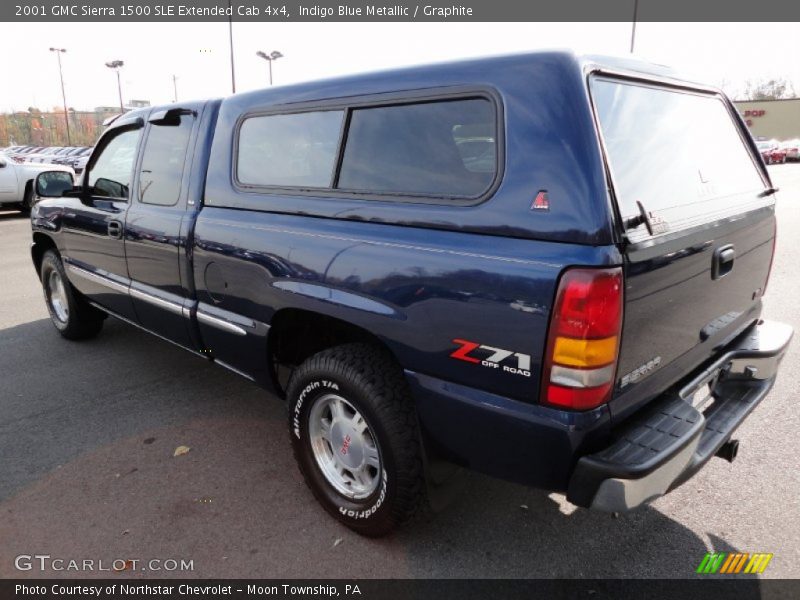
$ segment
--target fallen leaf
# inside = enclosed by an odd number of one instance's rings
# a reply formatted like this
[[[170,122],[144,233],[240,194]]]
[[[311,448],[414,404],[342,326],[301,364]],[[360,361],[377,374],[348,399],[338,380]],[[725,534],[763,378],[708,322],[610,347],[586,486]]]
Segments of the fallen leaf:
[[[174,452],[173,456],[176,457],[187,454],[190,450],[190,447],[181,445],[176,448]]]
[[[526,510],[530,509],[529,508],[528,505],[524,504],[520,505],[520,508]]]
[[[116,566],[113,567],[113,570],[117,572],[121,572],[127,570],[132,570],[134,567],[134,562],[131,560],[124,560],[123,563],[122,567]]]
[[[342,538],[337,538],[334,542],[333,547],[336,547],[343,542]]]

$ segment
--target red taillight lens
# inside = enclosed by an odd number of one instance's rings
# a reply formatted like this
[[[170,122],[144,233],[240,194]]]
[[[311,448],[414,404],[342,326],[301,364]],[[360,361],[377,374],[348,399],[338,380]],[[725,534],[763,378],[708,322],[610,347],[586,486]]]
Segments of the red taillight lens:
[[[542,402],[555,406],[577,410],[588,410],[608,401],[612,390],[618,354],[623,312],[622,273],[621,268],[606,269],[568,269],[561,277],[552,314],[543,372],[541,394]]]
[[[573,269],[565,273],[560,284],[553,318],[559,335],[571,338],[584,339],[599,339],[617,335],[621,317],[621,270],[591,270]]]

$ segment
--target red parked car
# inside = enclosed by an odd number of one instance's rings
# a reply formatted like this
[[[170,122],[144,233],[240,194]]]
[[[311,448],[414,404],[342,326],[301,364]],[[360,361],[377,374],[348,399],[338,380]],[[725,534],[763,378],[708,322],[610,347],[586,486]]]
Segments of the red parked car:
[[[778,143],[773,141],[763,141],[756,144],[762,157],[766,164],[782,163],[786,163],[787,153],[786,149],[780,147]]]
[[[791,161],[796,161],[800,160],[800,139],[794,139],[782,143],[781,147],[786,153],[786,160]]]

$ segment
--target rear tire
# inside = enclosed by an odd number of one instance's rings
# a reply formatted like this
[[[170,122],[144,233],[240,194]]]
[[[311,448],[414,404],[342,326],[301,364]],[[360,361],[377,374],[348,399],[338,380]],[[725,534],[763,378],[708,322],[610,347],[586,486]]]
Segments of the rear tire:
[[[384,535],[414,515],[425,499],[424,474],[420,436],[416,415],[408,387],[399,365],[380,349],[366,344],[348,344],[322,351],[306,360],[293,374],[287,389],[290,437],[295,457],[306,483],[327,512],[343,524],[360,534],[371,537]]]
[[[40,276],[46,303],[51,320],[56,328],[63,337],[70,340],[78,340],[92,338],[100,332],[106,315],[86,302],[72,287],[68,279],[60,257],[54,250],[49,250],[43,255],[40,271]]]

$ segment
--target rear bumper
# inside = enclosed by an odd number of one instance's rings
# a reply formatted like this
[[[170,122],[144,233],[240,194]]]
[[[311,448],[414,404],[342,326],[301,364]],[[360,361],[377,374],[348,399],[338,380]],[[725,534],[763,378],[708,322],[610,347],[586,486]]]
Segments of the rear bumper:
[[[733,433],[771,389],[776,377],[779,364],[785,354],[793,333],[790,326],[781,323],[762,321],[740,336],[720,358],[716,359],[701,371],[629,420],[613,436],[613,442],[601,451],[582,457],[577,463],[568,486],[567,497],[573,504],[598,510],[620,512],[633,509],[673,489],[690,478],[730,439]],[[708,385],[714,402],[701,412],[691,404],[694,393]]]
[[[575,459],[604,444],[610,433],[610,416],[607,404],[586,412],[564,411],[537,404],[522,402],[407,370],[406,375],[416,402],[416,410],[424,436],[426,448],[437,456],[471,469],[504,479],[530,486],[552,490],[566,490]]]

